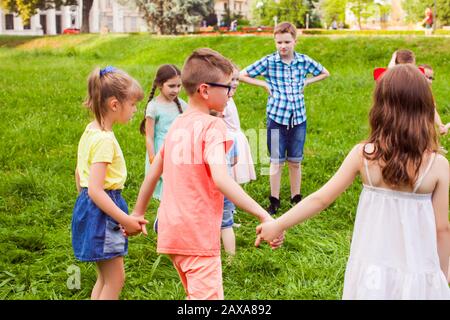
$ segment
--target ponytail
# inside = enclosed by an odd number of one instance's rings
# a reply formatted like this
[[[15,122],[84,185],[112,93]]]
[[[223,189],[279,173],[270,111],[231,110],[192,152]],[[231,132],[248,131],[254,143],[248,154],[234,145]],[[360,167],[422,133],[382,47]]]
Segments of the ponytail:
[[[101,81],[100,68],[95,68],[88,78],[88,94],[87,98],[85,102],[86,107],[94,114],[95,118],[99,123],[102,129],[104,129],[104,123],[103,119],[105,114],[107,110],[104,108],[102,98],[102,85]]]

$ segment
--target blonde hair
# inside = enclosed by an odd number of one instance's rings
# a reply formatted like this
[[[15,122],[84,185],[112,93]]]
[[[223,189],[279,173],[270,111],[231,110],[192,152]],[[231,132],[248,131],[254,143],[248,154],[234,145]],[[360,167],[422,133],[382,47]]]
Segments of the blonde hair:
[[[97,67],[91,73],[88,78],[88,93],[84,104],[94,115],[99,124],[103,129],[104,118],[108,111],[107,104],[109,98],[114,97],[121,103],[132,100],[139,101],[143,99],[144,95],[143,91],[139,83],[125,72],[119,69],[116,69],[112,67],[101,69]]]
[[[218,52],[208,48],[202,48],[194,51],[187,59],[182,70],[181,75],[182,83],[188,95],[193,95],[200,84],[208,82],[216,82],[221,80],[223,76],[227,76],[233,74],[233,66],[229,60],[224,57]]]

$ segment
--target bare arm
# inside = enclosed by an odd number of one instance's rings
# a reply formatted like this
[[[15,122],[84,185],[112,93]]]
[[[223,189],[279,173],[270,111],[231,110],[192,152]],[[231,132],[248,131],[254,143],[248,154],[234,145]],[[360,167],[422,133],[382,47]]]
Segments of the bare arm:
[[[435,213],[437,240],[438,252],[441,268],[445,275],[447,275],[449,270],[450,244],[450,229],[448,217],[449,197],[448,191],[449,189],[449,177],[450,173],[448,161],[444,157],[438,156],[441,158],[436,160],[436,166],[439,166],[439,176],[437,184],[432,197],[433,208]]]
[[[99,208],[116,221],[129,233],[135,233],[141,230],[141,224],[148,223],[142,219],[136,219],[129,216],[117,206],[107,194],[104,189],[104,184],[106,173],[108,163],[102,162],[91,164],[88,186],[88,195]]]
[[[77,167],[75,170],[75,179],[77,191],[79,194],[81,190],[80,182],[80,178]]]
[[[396,63],[397,51],[395,51],[392,56],[390,61],[388,65],[388,68],[391,68],[396,65]]]
[[[268,221],[273,219],[261,206],[246,193],[239,184],[238,184],[228,175],[224,149],[222,144],[219,144],[210,152],[207,161],[209,164],[213,181],[219,190],[233,203],[240,208],[251,214],[260,220],[260,222]]]
[[[150,162],[151,163],[153,162],[155,155],[154,140],[154,136],[155,120],[152,118],[146,117],[145,132],[146,149],[147,151]]]
[[[325,79],[330,76],[330,74],[328,70],[324,67],[321,73],[318,75],[317,76],[306,79],[305,83],[305,87],[307,85],[313,84],[312,83],[320,81]]]
[[[439,131],[441,135],[446,135],[448,132],[448,128],[443,124],[440,116],[438,112],[437,113],[437,108],[435,108],[435,115],[434,120],[435,118],[435,124],[439,127]]]
[[[246,71],[244,70],[242,70],[239,75],[239,80],[245,83],[261,87],[263,88],[271,95],[270,89],[268,84],[266,81],[250,77]]]
[[[361,165],[360,147],[356,145],[347,156],[341,166],[332,178],[319,190],[307,197],[294,207],[273,222],[263,224],[257,227],[257,232],[263,240],[270,241],[279,234],[295,225],[300,223],[313,216],[325,209],[343,192],[351,185],[358,173]]]
[[[133,216],[144,217],[148,204],[156,186],[158,180],[162,174],[163,170],[163,160],[159,151],[151,165],[151,169],[145,178],[141,186],[138,196],[136,204],[133,211]]]

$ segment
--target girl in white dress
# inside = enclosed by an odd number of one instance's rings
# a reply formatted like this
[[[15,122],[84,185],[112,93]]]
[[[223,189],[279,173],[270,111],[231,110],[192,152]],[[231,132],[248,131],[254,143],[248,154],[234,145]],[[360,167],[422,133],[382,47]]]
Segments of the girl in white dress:
[[[233,98],[239,84],[239,70],[235,64],[232,79],[232,88],[228,102],[223,112],[223,118],[229,132],[236,138],[237,148],[239,155],[237,163],[232,167],[231,174],[232,178],[238,183],[241,184],[249,182],[252,180],[256,180],[256,175],[250,147],[246,136],[241,130],[239,115],[236,105]]]
[[[448,219],[449,197],[449,165],[447,159],[439,153],[438,137],[434,125],[434,106],[432,94],[424,76],[417,68],[411,65],[398,65],[387,71],[380,79],[376,86],[373,106],[370,112],[371,134],[367,141],[354,147],[336,173],[321,189],[309,196],[275,221],[257,226],[257,245],[263,240],[271,241],[285,230],[309,218],[328,207],[350,185],[359,173],[364,184],[359,200],[349,258],[345,275],[343,299],[450,299],[450,291],[446,278],[450,253],[450,229]]]

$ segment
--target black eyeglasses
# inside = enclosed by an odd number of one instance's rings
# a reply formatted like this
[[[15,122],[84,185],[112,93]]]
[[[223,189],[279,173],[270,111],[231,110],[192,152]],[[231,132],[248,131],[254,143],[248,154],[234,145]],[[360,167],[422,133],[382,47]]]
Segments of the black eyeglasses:
[[[211,86],[226,88],[228,89],[227,94],[228,97],[232,89],[232,86],[230,85],[221,84],[212,82],[207,82],[205,83]]]

